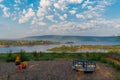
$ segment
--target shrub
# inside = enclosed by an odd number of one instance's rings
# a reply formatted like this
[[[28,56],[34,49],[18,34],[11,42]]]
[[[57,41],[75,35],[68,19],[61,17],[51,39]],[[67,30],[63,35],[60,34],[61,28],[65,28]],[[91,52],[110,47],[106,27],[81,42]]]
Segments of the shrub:
[[[6,62],[14,62],[15,59],[12,53],[8,53],[7,55]]]
[[[33,54],[33,57],[38,57],[39,56],[37,52],[35,51],[31,54]]]
[[[25,51],[21,50],[20,54],[19,52],[21,59],[21,61],[29,61],[29,57],[28,59],[27,54]]]
[[[33,52],[33,56],[35,61],[38,61],[39,59],[39,53],[35,52]]]

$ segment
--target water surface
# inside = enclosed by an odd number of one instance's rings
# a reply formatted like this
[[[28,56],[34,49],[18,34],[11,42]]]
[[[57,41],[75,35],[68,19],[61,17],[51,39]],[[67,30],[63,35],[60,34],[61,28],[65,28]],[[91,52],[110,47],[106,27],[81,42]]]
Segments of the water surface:
[[[58,39],[54,38],[56,39],[50,41],[54,41],[67,42],[69,41],[70,42],[75,42],[72,44],[63,44],[49,45],[42,45],[28,46],[12,46],[1,48],[0,49],[0,53],[7,53],[11,51],[14,53],[15,52],[21,52],[19,51],[23,50],[27,52],[34,52],[32,51],[41,52],[39,51],[44,52],[50,52],[46,50],[48,49],[56,47],[59,47],[63,45],[69,46],[73,45],[72,46],[78,45],[76,46],[85,45],[120,45],[120,39],[119,41],[116,37],[112,37],[108,38],[110,37],[106,38],[107,37],[103,38],[105,37],[100,38],[99,36],[99,38],[95,37],[79,37],[77,38],[62,38]],[[106,52],[106,50],[79,50],[81,51],[76,51],[79,52]]]

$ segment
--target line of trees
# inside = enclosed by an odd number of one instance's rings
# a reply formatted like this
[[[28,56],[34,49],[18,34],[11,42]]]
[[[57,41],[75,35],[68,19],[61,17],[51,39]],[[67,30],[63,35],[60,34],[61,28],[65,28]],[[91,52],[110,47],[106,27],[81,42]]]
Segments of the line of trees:
[[[4,45],[8,46],[13,45],[13,46],[26,45],[38,45],[51,44],[58,44],[60,42],[55,42],[44,40],[46,41],[40,40],[0,40],[0,45]]]

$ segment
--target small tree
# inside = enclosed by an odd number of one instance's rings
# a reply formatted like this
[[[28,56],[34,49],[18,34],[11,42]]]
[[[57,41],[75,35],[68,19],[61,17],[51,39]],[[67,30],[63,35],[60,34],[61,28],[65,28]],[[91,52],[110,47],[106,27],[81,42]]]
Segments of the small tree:
[[[15,59],[12,53],[8,53],[7,56],[6,61],[9,62],[14,62]]]
[[[27,56],[25,51],[23,50],[21,50],[20,53],[21,61],[29,61],[29,58]]]

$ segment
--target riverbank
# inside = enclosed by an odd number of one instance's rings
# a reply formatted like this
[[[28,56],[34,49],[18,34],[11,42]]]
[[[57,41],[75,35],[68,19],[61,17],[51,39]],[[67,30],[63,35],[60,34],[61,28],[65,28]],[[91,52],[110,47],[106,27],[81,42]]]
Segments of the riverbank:
[[[52,48],[47,50],[49,51],[62,52],[74,52],[82,50],[105,50],[109,52],[118,52],[119,54],[120,50],[120,45],[87,45],[73,46],[67,46],[63,45],[63,46]]]
[[[4,45],[0,45],[0,49],[1,48],[7,47]]]

